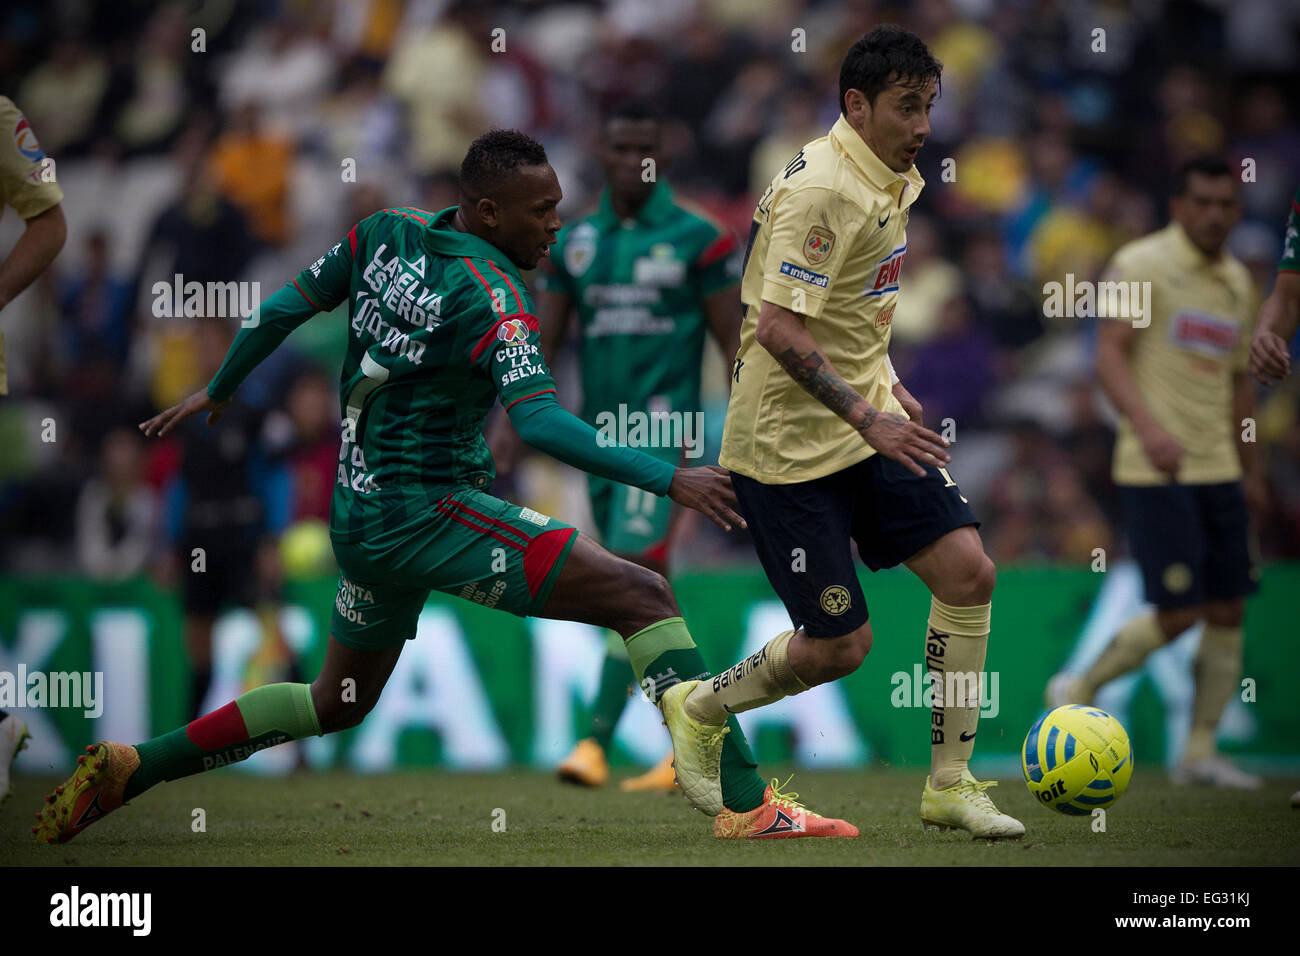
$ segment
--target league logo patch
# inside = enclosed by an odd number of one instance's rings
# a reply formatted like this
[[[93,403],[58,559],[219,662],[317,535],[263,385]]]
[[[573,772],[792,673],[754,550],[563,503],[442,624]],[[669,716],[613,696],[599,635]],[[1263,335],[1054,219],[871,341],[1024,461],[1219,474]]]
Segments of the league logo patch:
[[[20,117],[14,131],[14,145],[22,156],[33,163],[39,162],[44,158],[44,154],[30,125],[24,115]]]
[[[497,337],[500,341],[508,343],[515,342],[523,342],[527,340],[529,330],[526,324],[520,319],[508,319],[499,325],[497,331]]]
[[[835,241],[835,235],[831,230],[814,224],[810,229],[805,241],[803,249],[805,258],[810,264],[817,265],[827,260],[831,254]]]

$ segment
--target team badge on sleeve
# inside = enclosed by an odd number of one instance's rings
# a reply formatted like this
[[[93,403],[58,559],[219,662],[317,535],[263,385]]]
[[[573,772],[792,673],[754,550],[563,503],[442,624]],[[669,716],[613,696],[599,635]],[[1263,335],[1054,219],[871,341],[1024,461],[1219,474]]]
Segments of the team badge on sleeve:
[[[508,343],[515,342],[522,342],[527,340],[529,331],[527,326],[521,319],[510,319],[500,323],[497,330],[497,337],[500,341]]]
[[[810,228],[804,244],[804,256],[809,263],[814,265],[822,263],[828,259],[834,246],[835,236],[833,232],[825,227],[815,225]]]

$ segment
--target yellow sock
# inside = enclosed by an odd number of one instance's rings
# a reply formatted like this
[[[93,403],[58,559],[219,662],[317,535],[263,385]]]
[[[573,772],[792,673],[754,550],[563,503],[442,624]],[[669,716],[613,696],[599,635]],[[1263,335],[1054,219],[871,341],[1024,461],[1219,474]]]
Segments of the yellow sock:
[[[1195,692],[1192,710],[1192,724],[1184,757],[1184,762],[1199,760],[1213,755],[1217,749],[1215,739],[1217,726],[1229,700],[1238,691],[1242,664],[1243,631],[1241,627],[1225,627],[1206,623],[1194,664]]]
[[[933,681],[933,703],[931,713],[931,787],[936,790],[949,788],[959,783],[972,752],[980,714],[980,684],[991,626],[991,604],[968,607],[952,607],[933,597],[925,646],[925,660],[929,679]]]
[[[774,638],[758,652],[695,688],[683,704],[687,714],[696,721],[715,726],[725,723],[728,714],[736,714],[768,704],[809,689],[794,673],[789,663],[788,645],[796,632],[790,629]]]
[[[1158,624],[1155,611],[1146,611],[1134,617],[1124,624],[1099,657],[1078,680],[1075,686],[1079,697],[1090,703],[1099,689],[1107,683],[1139,667],[1150,653],[1165,644],[1165,637]]]

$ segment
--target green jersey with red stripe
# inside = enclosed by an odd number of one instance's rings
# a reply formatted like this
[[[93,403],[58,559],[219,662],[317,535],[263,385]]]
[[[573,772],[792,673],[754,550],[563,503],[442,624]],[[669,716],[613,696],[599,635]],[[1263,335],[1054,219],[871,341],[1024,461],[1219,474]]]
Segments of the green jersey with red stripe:
[[[677,199],[665,181],[659,181],[633,219],[621,220],[614,211],[608,188],[603,192],[597,210],[563,229],[538,273],[542,288],[569,295],[575,303],[580,326],[583,419],[594,424],[602,411],[617,415],[620,403],[631,411],[696,412],[700,406],[701,356],[708,322],[702,304],[709,296],[738,283],[737,244],[729,232],[705,213]]]
[[[533,303],[516,267],[489,242],[452,228],[455,206],[435,214],[414,208],[386,209],[365,219],[261,308],[257,328],[240,334],[207,392],[216,401],[226,400],[250,369],[294,328],[311,315],[349,301],[350,335],[340,383],[343,433],[331,511],[331,531],[336,541],[354,542],[369,536],[396,532],[436,511],[452,486],[486,489],[496,474],[482,431],[484,419],[498,395],[505,407],[556,389],[541,355]]]
[[[1279,271],[1300,272],[1300,188],[1298,188],[1291,202],[1291,206],[1285,226],[1284,243],[1283,253],[1279,265]]]

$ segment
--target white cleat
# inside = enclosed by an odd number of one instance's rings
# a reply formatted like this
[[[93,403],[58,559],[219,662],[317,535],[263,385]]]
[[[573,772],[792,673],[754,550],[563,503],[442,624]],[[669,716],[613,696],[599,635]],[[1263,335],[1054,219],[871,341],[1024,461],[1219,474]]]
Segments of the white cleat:
[[[962,829],[970,832],[975,839],[1012,839],[1022,837],[1025,832],[1024,826],[1016,819],[999,811],[985,792],[989,788],[997,785],[995,781],[977,781],[969,771],[964,770],[960,784],[943,790],[934,790],[927,775],[921,806],[921,817],[924,828],[928,830]]]
[[[1170,775],[1174,783],[1182,785],[1201,785],[1243,790],[1256,790],[1263,786],[1263,780],[1258,776],[1242,771],[1221,755],[1216,754],[1196,761],[1185,762],[1176,768]]]
[[[1048,709],[1053,710],[1059,707],[1074,704],[1090,704],[1091,702],[1078,693],[1076,683],[1077,675],[1062,672],[1055,675],[1049,680],[1045,695],[1045,701]]]
[[[0,723],[0,806],[4,803],[12,790],[10,779],[10,766],[17,753],[25,748],[27,741],[30,737],[25,722],[10,713]]]
[[[726,725],[712,726],[695,721],[685,712],[684,701],[700,681],[686,681],[673,686],[661,696],[658,704],[673,742],[676,778],[681,790],[693,807],[710,816],[716,817],[724,811],[720,778],[720,760],[724,737],[730,731]]]

